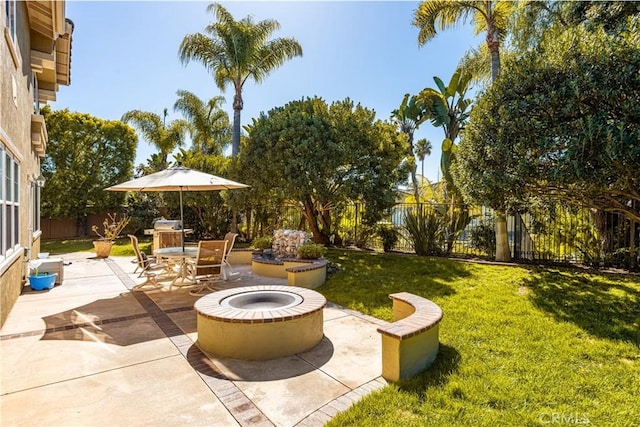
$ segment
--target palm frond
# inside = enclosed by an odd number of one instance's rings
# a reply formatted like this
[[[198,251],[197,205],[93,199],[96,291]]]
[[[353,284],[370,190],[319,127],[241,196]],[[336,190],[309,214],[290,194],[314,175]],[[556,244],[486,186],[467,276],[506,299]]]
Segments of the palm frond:
[[[132,110],[123,114],[121,121],[128,124],[131,124],[142,134],[143,138],[153,144],[157,140],[161,139],[161,134],[163,125],[160,116],[154,113],[137,110]]]
[[[447,29],[454,28],[459,22],[466,23],[473,14],[480,13],[484,13],[482,9],[486,2],[471,1],[431,0],[426,0],[420,3],[414,15],[413,25],[419,28],[418,41],[420,47],[436,36],[438,30],[442,31]]]
[[[302,48],[298,42],[292,38],[277,38],[264,45],[260,50],[256,52],[254,64],[250,69],[245,79],[250,75],[258,83],[262,82],[267,75],[272,71],[282,65],[287,61],[297,56],[303,56]]]
[[[228,11],[228,10],[218,3],[211,3],[207,8],[207,12],[211,13],[215,16],[217,21],[222,23],[227,24],[235,22],[234,18]]]
[[[280,23],[274,20],[264,20],[259,22],[251,28],[252,38],[255,42],[256,45],[260,46],[266,44],[266,43],[274,32],[280,29]]]
[[[471,83],[485,85],[491,81],[491,60],[490,53],[485,42],[477,48],[472,48],[465,53],[458,64],[458,68],[464,69],[471,77]]]

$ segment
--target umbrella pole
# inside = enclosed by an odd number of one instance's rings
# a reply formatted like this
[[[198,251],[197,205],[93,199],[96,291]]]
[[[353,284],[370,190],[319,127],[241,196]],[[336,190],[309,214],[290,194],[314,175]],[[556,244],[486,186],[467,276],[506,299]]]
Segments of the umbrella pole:
[[[180,198],[180,205],[181,223],[182,243],[182,249],[184,253],[185,247],[185,230],[184,232],[185,227],[184,225],[183,208],[182,187],[180,187],[180,192],[179,190]]]

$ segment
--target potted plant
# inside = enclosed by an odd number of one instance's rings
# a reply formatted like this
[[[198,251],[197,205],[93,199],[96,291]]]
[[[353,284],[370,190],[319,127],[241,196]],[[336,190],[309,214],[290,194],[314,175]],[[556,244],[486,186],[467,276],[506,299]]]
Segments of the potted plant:
[[[129,215],[124,215],[119,220],[117,217],[117,213],[109,214],[103,222],[103,230],[101,233],[96,225],[92,226],[92,231],[98,235],[101,239],[93,242],[97,258],[106,258],[109,256],[113,243],[119,236],[123,229],[126,227],[130,220]]]
[[[42,264],[42,260],[39,259],[29,260],[29,268],[30,272],[29,277],[29,284],[32,290],[39,290],[50,289],[54,286],[57,275],[56,273],[39,273],[38,270],[41,264]]]

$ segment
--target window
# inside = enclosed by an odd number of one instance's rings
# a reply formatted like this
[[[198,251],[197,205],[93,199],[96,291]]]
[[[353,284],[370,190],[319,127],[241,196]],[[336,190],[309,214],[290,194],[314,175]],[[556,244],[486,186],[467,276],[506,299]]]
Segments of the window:
[[[16,38],[17,21],[16,14],[17,16],[16,6],[17,0],[6,0],[5,2],[6,24],[12,39],[15,44]]]
[[[32,73],[32,84],[33,96],[34,110],[34,114],[40,114],[40,107],[38,97],[39,97],[38,90],[38,81],[36,73]]]
[[[32,209],[31,207],[32,217],[30,227],[34,234],[40,230],[40,211],[41,203],[40,205],[41,195],[41,188],[34,182],[32,185]]]
[[[18,248],[20,235],[19,194],[19,165],[7,151],[2,147],[0,151],[0,256],[1,260]]]

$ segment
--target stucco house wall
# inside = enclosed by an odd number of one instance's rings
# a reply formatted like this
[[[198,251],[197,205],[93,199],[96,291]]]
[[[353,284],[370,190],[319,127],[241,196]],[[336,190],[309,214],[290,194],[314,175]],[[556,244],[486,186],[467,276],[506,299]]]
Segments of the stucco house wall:
[[[40,176],[40,166],[45,154],[47,138],[45,124],[36,107],[54,98],[59,84],[69,84],[71,34],[73,24],[64,20],[65,3],[61,1],[40,2],[5,0],[0,3],[0,210],[0,326],[4,323],[10,311],[26,283],[27,261],[37,257],[40,250],[39,207],[39,189],[35,179]],[[18,189],[17,210],[14,197],[9,197]],[[69,51],[58,56],[58,48]],[[57,40],[62,36],[67,38],[59,44]],[[15,21],[9,22],[9,15],[15,16]]]

